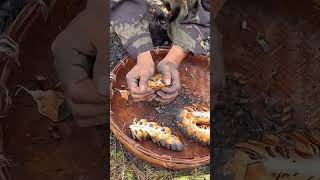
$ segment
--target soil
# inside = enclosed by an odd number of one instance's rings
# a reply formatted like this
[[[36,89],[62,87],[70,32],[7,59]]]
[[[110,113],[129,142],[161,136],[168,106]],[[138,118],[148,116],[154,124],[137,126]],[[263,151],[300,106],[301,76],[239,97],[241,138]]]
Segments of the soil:
[[[264,134],[275,134],[288,131],[298,131],[304,129],[312,130],[314,128],[319,128],[319,114],[318,104],[320,103],[319,89],[320,81],[320,73],[315,69],[320,67],[320,35],[319,30],[320,22],[318,17],[320,12],[314,8],[311,1],[260,1],[246,0],[241,2],[235,1],[228,1],[221,11],[216,20],[219,29],[223,36],[223,42],[227,80],[227,87],[215,112],[216,118],[214,124],[214,149],[216,160],[214,165],[219,179],[225,179],[222,168],[224,164],[232,155],[232,147],[239,142],[249,139],[257,139]],[[258,33],[265,34],[267,43],[270,48],[270,52],[263,52],[256,39]],[[245,20],[249,29],[242,29],[241,25]]]
[[[112,36],[110,40],[110,71],[116,66],[119,61],[125,57],[127,53],[122,44],[121,41],[118,36]]]
[[[195,103],[199,103],[203,102],[202,98],[200,97],[193,96],[190,92],[186,87],[183,87],[180,91],[180,92],[176,99],[172,103],[165,105],[160,105],[156,102],[152,102],[151,104],[152,108],[154,108],[153,112],[146,117],[147,119],[154,120],[161,120],[161,124],[159,125],[169,127],[176,131],[179,131],[179,129],[176,122],[177,118],[178,115],[181,109],[186,106]]]
[[[7,155],[12,161],[12,170],[13,180],[31,179],[36,180],[98,180],[106,178],[104,165],[106,138],[106,127],[78,128],[71,118],[59,123],[53,123],[48,119],[39,114],[35,103],[29,95],[22,91],[19,95],[13,98],[13,106],[6,121],[6,143],[5,148]],[[22,63],[21,68],[14,74],[9,79],[11,86],[17,83],[32,88],[53,88],[58,81],[54,68],[52,55],[50,49],[51,44],[58,33],[62,31],[79,11],[84,7],[85,3],[83,0],[57,0],[56,6],[50,14],[48,21],[45,23],[40,18],[32,26],[20,45],[21,49],[20,59]],[[45,75],[48,79],[45,86],[40,86],[35,80],[35,75]]]

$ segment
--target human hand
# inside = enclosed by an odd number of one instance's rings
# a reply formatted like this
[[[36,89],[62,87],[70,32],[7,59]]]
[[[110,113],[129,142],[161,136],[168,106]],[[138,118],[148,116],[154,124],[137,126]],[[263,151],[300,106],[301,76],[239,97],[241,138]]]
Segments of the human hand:
[[[137,64],[130,70],[126,76],[127,81],[129,88],[130,91],[134,101],[136,102],[145,101],[152,101],[156,96],[156,95],[153,90],[147,87],[147,82],[150,77],[154,74],[154,64],[150,51],[148,51],[138,55],[137,60]]]
[[[154,99],[158,101],[162,104],[166,104],[172,102],[178,95],[178,94],[180,87],[180,78],[178,68],[178,66],[185,57],[186,57],[187,53],[180,48],[176,46],[172,46],[172,47],[169,52],[163,60],[158,63],[157,68],[158,72],[162,73],[164,82],[167,86],[160,91],[157,91],[158,96]]]

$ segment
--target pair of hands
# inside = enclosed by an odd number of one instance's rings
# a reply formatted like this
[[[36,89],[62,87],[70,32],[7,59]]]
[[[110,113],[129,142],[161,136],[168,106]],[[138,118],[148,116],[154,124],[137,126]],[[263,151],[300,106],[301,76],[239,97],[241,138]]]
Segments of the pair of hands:
[[[150,101],[154,100],[158,101],[162,104],[166,104],[171,102],[177,97],[180,86],[180,78],[178,69],[177,69],[180,63],[185,57],[188,54],[180,48],[173,45],[166,57],[158,63],[156,67],[158,72],[163,75],[164,82],[168,87],[164,88],[160,91],[155,92],[155,91],[147,87],[147,82],[151,76],[153,76],[155,69],[155,65],[151,55],[150,51],[145,52],[138,55],[137,59],[137,63],[126,76],[129,89],[133,98],[133,100],[137,102],[142,101]]]

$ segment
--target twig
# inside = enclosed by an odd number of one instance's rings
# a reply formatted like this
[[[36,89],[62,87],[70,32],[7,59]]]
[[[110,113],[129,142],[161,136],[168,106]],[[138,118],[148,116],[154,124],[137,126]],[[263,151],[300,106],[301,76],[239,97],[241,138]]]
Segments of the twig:
[[[25,90],[28,94],[32,95],[31,91],[27,89],[27,88],[23,86],[18,84],[18,85],[16,86],[20,88],[16,91],[15,95],[16,97],[21,90]]]
[[[271,57],[282,48],[283,48],[284,44],[282,44],[280,45],[271,52],[270,55]]]

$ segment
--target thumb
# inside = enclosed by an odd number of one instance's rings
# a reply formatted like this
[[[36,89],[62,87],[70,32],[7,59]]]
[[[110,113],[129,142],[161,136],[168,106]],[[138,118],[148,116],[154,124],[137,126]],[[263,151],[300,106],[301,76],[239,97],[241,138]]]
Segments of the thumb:
[[[145,75],[143,75],[140,77],[139,84],[140,91],[144,92],[146,90],[147,82],[149,78],[149,76]]]
[[[171,75],[170,71],[166,71],[164,72],[163,73],[163,78],[164,82],[166,85],[170,85],[171,83]]]

